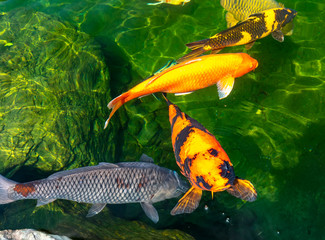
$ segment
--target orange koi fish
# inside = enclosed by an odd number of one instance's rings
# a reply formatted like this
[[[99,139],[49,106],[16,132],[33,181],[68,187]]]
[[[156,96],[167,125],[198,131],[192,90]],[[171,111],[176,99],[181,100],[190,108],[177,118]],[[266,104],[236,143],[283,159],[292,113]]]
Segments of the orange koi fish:
[[[284,35],[281,30],[285,26],[289,23],[292,22],[297,13],[295,10],[287,8],[272,8],[250,15],[249,18],[228,29],[216,34],[210,38],[186,44],[192,51],[181,58],[177,61],[179,62],[198,56],[207,51],[211,50],[214,54],[226,47],[242,45],[246,45],[246,49],[250,49],[256,40],[263,38],[271,34],[274,39],[280,42],[284,42]]]
[[[245,53],[229,53],[227,54],[213,54],[192,59],[170,67],[140,83],[128,91],[117,97],[108,103],[108,108],[112,110],[105,124],[105,128],[106,128],[113,114],[125,103],[133,99],[159,92],[170,93],[174,93],[177,95],[188,94],[196,90],[204,88],[216,84],[218,88],[219,99],[227,97],[232,90],[235,78],[239,77],[253,70],[258,66],[258,62]]]
[[[169,120],[171,125],[172,143],[177,163],[180,168],[183,175],[188,179],[192,186],[178,202],[171,212],[172,215],[192,212],[198,207],[202,194],[202,190],[211,191],[213,197],[213,192],[225,191],[236,197],[248,201],[255,201],[257,197],[256,191],[251,183],[247,180],[241,179],[235,176],[233,166],[226,153],[222,148],[220,144],[213,135],[198,122],[181,111],[176,105],[172,103],[165,97],[169,107]]]

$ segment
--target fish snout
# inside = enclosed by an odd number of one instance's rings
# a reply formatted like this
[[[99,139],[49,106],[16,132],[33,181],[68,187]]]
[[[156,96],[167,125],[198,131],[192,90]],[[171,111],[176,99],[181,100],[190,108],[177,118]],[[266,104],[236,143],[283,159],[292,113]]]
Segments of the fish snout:
[[[258,66],[258,61],[256,59],[252,58],[252,70],[255,70]]]
[[[253,71],[254,70],[258,67],[258,61],[255,59],[251,57],[247,54],[246,53],[242,53],[242,62],[237,70],[235,74],[235,77],[240,77],[244,75],[249,72]]]
[[[287,8],[286,11],[286,16],[282,25],[283,25],[283,27],[287,25],[288,23],[292,22],[296,15],[297,15],[297,11],[296,10]]]

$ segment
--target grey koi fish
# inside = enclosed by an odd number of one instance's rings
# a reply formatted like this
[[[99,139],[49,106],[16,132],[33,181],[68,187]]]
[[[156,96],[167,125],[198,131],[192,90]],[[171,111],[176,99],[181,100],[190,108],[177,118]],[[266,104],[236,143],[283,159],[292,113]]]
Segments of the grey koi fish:
[[[153,160],[149,157],[143,154],[140,160],[143,162],[123,162],[114,164],[110,163],[100,163],[99,165],[58,172],[45,179],[38,180],[25,183],[18,183],[8,179],[0,175],[0,204],[4,204],[23,199],[37,199],[37,207],[51,202],[57,199],[63,199],[75,201],[83,203],[89,203],[93,204],[88,213],[87,217],[93,216],[100,212],[107,204],[140,203],[145,213],[153,222],[157,223],[159,219],[158,213],[152,204],[167,199],[176,197],[188,190],[188,186],[186,182],[180,178],[176,172],[153,164]]]

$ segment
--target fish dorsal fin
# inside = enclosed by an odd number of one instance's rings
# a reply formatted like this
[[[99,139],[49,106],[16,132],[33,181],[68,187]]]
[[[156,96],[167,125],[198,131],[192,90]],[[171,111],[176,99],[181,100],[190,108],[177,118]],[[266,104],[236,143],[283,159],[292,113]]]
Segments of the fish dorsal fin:
[[[253,42],[247,43],[245,46],[246,51],[247,50],[251,49],[255,42],[256,41],[251,41]]]
[[[41,199],[38,199],[37,201],[37,205],[36,206],[38,207],[44,205],[45,205],[52,202],[56,200],[57,199],[50,199],[45,198]]]
[[[217,82],[218,91],[219,99],[221,99],[225,98],[229,95],[233,88],[235,78],[231,76],[229,76],[222,79]]]
[[[153,163],[154,163],[154,162],[153,158],[152,158],[145,154],[142,154],[139,160],[142,162]]]
[[[199,205],[199,203],[201,199],[202,194],[202,190],[197,188],[191,187],[185,194],[178,202],[171,212],[171,215],[174,215],[186,213],[192,213]]]
[[[114,168],[118,167],[118,165],[111,163],[105,162],[101,162],[97,165],[100,166],[105,166],[110,168]]]
[[[159,216],[157,211],[153,205],[151,204],[153,203],[145,202],[140,202],[141,206],[148,218],[149,218],[155,223],[157,223],[159,220]]]
[[[47,179],[49,180],[58,178],[70,175],[75,174],[97,170],[108,168],[114,168],[119,167],[118,165],[110,163],[102,162],[103,163],[99,163],[99,165],[95,166],[90,166],[78,168],[70,170],[61,171],[53,174],[48,177]]]
[[[227,27],[229,28],[235,26],[239,21],[236,19],[235,18],[233,14],[229,12],[227,12],[226,15]]]
[[[278,31],[271,32],[273,33],[271,34],[273,38],[277,41],[282,42],[284,41],[284,33],[283,35],[282,31],[278,30]]]
[[[257,193],[254,187],[251,183],[250,181],[241,179],[237,177],[236,178],[233,184],[229,189],[228,187],[227,192],[236,197],[250,202],[255,201],[257,197]]]
[[[173,66],[177,64],[178,63],[174,60],[170,61],[168,61],[167,64],[154,73],[153,75],[156,75],[160,73],[168,68]]]
[[[87,215],[85,216],[88,217],[92,217],[94,216],[103,210],[106,205],[106,203],[99,203],[97,204],[93,204],[89,210]]]

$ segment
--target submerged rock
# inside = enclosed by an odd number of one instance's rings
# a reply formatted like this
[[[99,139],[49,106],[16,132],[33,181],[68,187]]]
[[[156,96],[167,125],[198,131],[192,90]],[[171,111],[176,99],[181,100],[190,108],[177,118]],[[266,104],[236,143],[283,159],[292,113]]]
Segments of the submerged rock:
[[[31,229],[22,229],[20,230],[6,230],[0,231],[0,240],[70,240],[70,238],[63,236],[54,235],[48,234],[38,231]]]
[[[47,171],[56,171],[71,166],[72,168],[97,163],[100,158],[109,157],[110,152],[105,142],[110,141],[103,135],[102,124],[105,116],[104,112],[109,92],[109,73],[98,47],[88,35],[77,30],[69,24],[61,21],[54,17],[32,10],[21,8],[3,14],[0,18],[0,28],[3,29],[0,38],[0,172],[9,171],[13,173],[23,165],[30,166]]]

